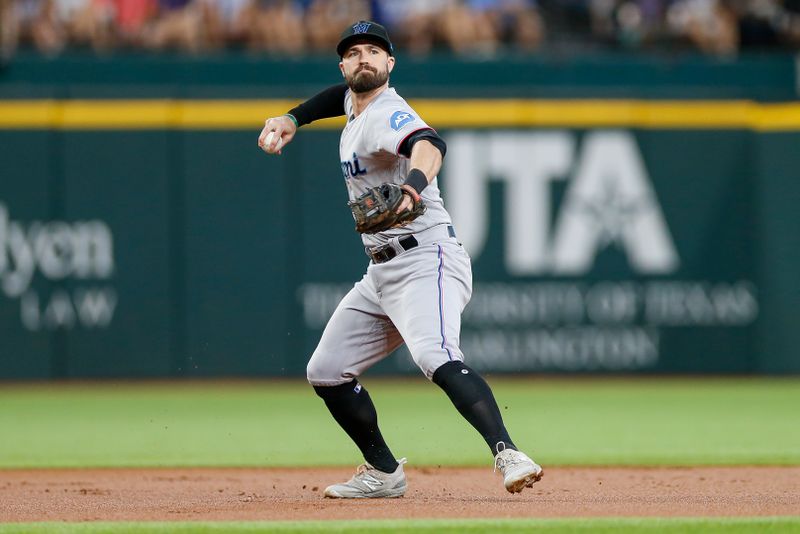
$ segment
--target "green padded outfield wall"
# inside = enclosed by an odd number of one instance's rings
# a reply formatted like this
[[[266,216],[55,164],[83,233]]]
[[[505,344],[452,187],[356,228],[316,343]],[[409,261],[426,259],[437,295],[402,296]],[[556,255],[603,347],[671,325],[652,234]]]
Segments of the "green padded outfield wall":
[[[408,65],[416,83],[398,75],[398,87],[448,142],[449,152],[440,181],[460,239],[473,255],[475,292],[463,318],[462,345],[472,365],[495,372],[797,373],[800,369],[800,281],[800,180],[800,106],[794,103],[794,66],[786,57],[718,64],[697,59],[646,66],[640,59],[602,59],[555,66],[537,59],[517,82],[502,74],[480,90],[485,65],[436,60]],[[284,66],[295,74],[296,86],[268,84],[282,64],[253,65],[250,59],[224,60],[132,60],[98,64],[92,80],[90,59],[22,60],[0,71],[0,378],[211,376],[302,376],[308,356],[338,299],[360,278],[367,263],[352,225],[338,163],[338,123],[330,121],[302,132],[281,157],[267,157],[255,147],[263,118],[285,110],[294,100],[338,79],[315,60]],[[376,368],[380,373],[416,372],[403,350]],[[527,65],[517,61],[494,66],[498,73]]]

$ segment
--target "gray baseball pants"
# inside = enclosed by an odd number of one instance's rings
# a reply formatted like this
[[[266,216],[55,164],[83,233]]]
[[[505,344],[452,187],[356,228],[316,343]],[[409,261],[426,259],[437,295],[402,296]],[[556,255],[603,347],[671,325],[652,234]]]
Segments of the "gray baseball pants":
[[[415,234],[419,246],[405,251],[394,237],[392,244],[400,254],[388,261],[378,264],[371,262],[364,276],[341,301],[329,321],[307,367],[307,377],[310,384],[317,386],[334,386],[351,381],[405,342],[416,364],[429,380],[440,366],[450,361],[464,361],[459,346],[461,315],[472,294],[472,278],[470,258],[458,241],[448,233],[447,226],[440,225]]]

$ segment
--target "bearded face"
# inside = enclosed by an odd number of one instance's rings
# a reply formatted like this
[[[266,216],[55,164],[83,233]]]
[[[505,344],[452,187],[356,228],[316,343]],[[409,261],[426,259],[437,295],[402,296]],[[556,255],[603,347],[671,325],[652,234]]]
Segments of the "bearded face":
[[[388,81],[390,73],[394,65],[394,58],[390,56],[386,50],[372,42],[356,42],[348,48],[343,55],[339,66],[347,84],[353,93],[358,94],[368,93],[385,85]]]
[[[350,89],[355,93],[367,93],[383,85],[388,81],[389,75],[388,65],[384,70],[367,65],[361,64],[351,75],[345,75],[346,82]]]

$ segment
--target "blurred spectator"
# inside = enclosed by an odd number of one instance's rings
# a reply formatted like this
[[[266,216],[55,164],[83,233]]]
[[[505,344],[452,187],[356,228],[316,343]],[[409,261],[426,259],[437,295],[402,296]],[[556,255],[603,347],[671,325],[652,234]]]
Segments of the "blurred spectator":
[[[71,43],[89,45],[97,51],[107,50],[112,46],[114,10],[112,6],[104,0],[57,0],[59,20],[67,32],[68,38]]]
[[[115,38],[116,44],[124,46],[142,46],[142,34],[146,25],[155,17],[157,10],[156,0],[104,0],[107,5],[113,10],[114,16],[114,22]]]
[[[446,8],[455,2],[451,0],[375,0],[372,7],[374,19],[386,27],[396,46],[404,52],[414,55],[424,55],[430,53],[438,41],[443,39],[441,29],[447,22]]]
[[[4,49],[11,53],[15,50],[19,43],[32,43],[36,49],[47,55],[55,55],[63,49],[67,42],[67,34],[60,22],[54,0],[18,0],[10,2],[6,2],[3,7],[3,29]]]
[[[305,20],[305,28],[311,49],[315,51],[329,53],[334,50],[344,28],[355,21],[371,19],[371,10],[368,0],[313,0],[307,8]]]
[[[783,2],[779,0],[750,0],[733,2],[735,11],[738,16],[738,26],[740,37],[740,46],[744,49],[765,49],[783,47],[797,47],[800,42],[800,2],[796,0],[787,0]]]
[[[267,51],[292,55],[299,55],[305,50],[305,30],[303,24],[303,5],[295,0],[257,0],[251,21],[250,38],[249,44],[251,49],[258,51]]]
[[[499,23],[504,34],[508,36],[505,40],[523,51],[532,51],[540,47],[545,37],[545,25],[541,13],[535,0],[524,0],[514,1],[506,0],[505,6],[500,15]]]
[[[15,21],[13,14],[14,5],[12,0],[0,0],[0,61],[9,59],[13,54],[16,46]]]
[[[475,18],[476,37],[478,42],[490,49],[500,43],[509,44],[522,51],[531,51],[537,48],[542,41],[544,34],[543,23],[535,0],[470,0],[469,7]]]
[[[535,0],[466,0],[459,2],[450,2],[443,15],[444,19],[443,25],[446,44],[455,52],[491,56],[509,45],[517,50],[532,51],[540,45],[544,34],[542,20]]]
[[[537,51],[579,53],[595,49],[653,49],[676,53],[688,51],[724,56],[751,49],[796,50],[800,47],[800,0],[0,0],[0,54],[8,58],[18,46],[33,48],[51,56],[70,46],[89,46],[98,51],[111,49],[156,50],[173,49],[192,53],[223,48],[234,48],[292,56],[307,53],[331,54],[344,27],[357,20],[372,19],[386,26],[400,54],[425,55],[441,49],[459,54],[491,56],[506,51]]]
[[[795,49],[800,45],[800,0],[784,0],[781,4],[783,9],[780,18],[781,38],[784,43]]]
[[[667,26],[676,36],[684,38],[697,49],[705,53],[716,55],[731,55],[736,53],[739,41],[739,33],[735,13],[720,0],[677,0],[670,5],[666,14]]]
[[[202,6],[206,27],[206,35],[208,47],[217,49],[227,46],[239,46],[244,45],[249,36],[250,25],[256,7],[254,0],[204,0]]]
[[[201,51],[205,46],[205,25],[203,19],[203,8],[199,0],[159,0],[157,16],[150,25],[144,28],[142,36],[142,41],[147,48],[162,50],[166,48],[172,48],[193,53]]]
[[[625,48],[641,48],[647,46],[657,39],[661,29],[661,22],[663,14],[663,1],[659,0],[592,0],[590,4],[590,16],[592,33],[600,39],[608,44]]]
[[[485,34],[479,39],[480,30],[474,26],[478,22],[464,0],[454,0],[448,3],[441,16],[441,24],[444,44],[452,51],[459,54],[473,53],[479,50],[486,50],[495,46],[494,42],[488,42]]]

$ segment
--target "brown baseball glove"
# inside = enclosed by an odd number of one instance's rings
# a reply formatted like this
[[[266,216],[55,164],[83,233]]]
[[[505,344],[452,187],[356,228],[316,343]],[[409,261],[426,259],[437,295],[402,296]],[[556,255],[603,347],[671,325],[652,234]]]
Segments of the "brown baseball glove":
[[[403,186],[390,183],[384,183],[379,186],[372,188],[353,201],[349,201],[348,205],[352,211],[356,224],[356,230],[361,233],[373,234],[393,228],[403,226],[414,220],[424,213],[426,209],[424,201]],[[395,213],[403,200],[405,195],[412,199],[412,207],[399,213]]]

